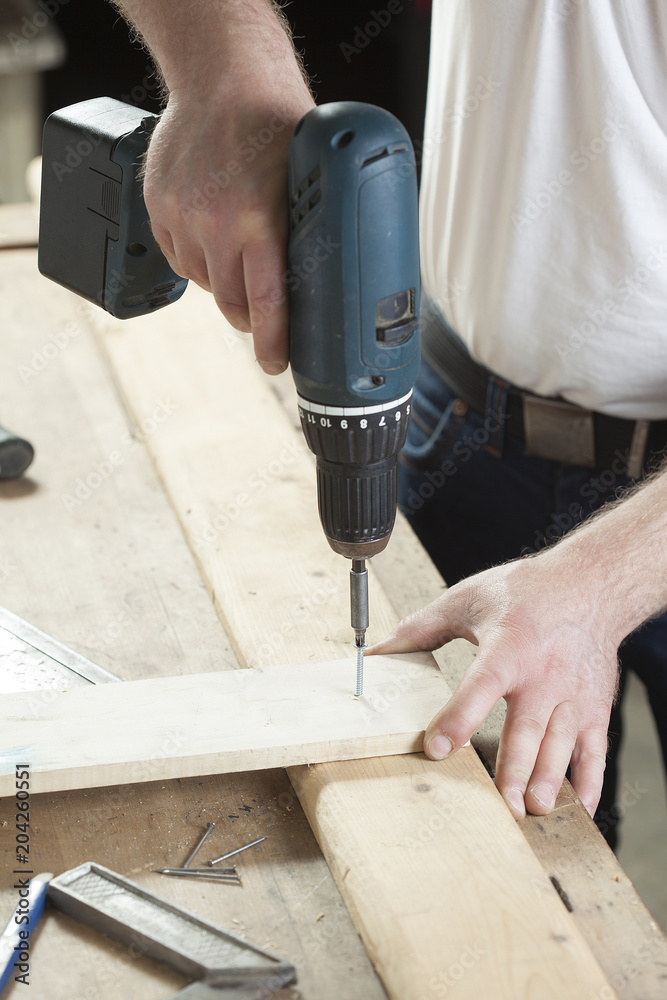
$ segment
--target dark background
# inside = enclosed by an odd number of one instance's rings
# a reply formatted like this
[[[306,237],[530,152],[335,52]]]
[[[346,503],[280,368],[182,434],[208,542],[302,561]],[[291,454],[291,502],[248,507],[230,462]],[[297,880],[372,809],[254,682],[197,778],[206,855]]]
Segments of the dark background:
[[[374,10],[386,21],[386,0],[333,0],[293,0],[284,9],[295,33],[297,47],[304,52],[306,67],[311,75],[318,104],[335,100],[359,100],[383,106],[398,116],[417,143],[422,138],[430,20],[430,0],[402,0],[402,9],[391,16],[391,21],[355,53],[341,51],[341,44],[353,45],[357,28],[363,32]],[[71,0],[59,10],[54,20],[68,46],[68,60],[62,67],[44,73],[44,116],[61,107],[93,97],[108,96],[129,102],[153,112],[160,110],[157,81],[149,56],[132,37],[125,22],[105,0]]]

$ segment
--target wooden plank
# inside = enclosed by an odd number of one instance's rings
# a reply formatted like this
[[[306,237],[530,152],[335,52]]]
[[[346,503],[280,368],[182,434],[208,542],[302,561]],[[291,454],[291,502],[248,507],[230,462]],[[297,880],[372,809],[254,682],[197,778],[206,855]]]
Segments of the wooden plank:
[[[468,997],[556,998],[593,997],[609,987],[564,906],[553,908],[554,891],[534,856],[525,852],[525,841],[508,811],[497,807],[502,802],[473,749],[467,746],[449,762],[434,764],[418,754],[402,758],[398,769],[392,759],[347,764],[343,775],[338,764],[300,769],[292,781],[357,925],[366,928],[364,939],[373,963],[390,976],[390,995],[405,1000],[450,994]],[[387,935],[376,916],[383,911],[392,912],[392,935]],[[429,904],[436,898],[442,901],[436,913]],[[467,910],[475,908],[475,921],[469,920]],[[430,873],[427,891],[423,872]]]
[[[0,484],[0,602],[123,677],[136,678],[219,670],[239,666],[148,456],[145,443],[152,425],[134,422],[125,409],[89,329],[81,302],[37,274],[35,252],[7,250],[0,254],[0,422],[24,434],[36,444],[37,456],[28,478]],[[285,773],[272,771],[33,796],[30,817],[31,855],[37,870],[64,871],[92,858],[207,919],[236,930],[294,961],[299,971],[299,994],[306,1000],[382,1000],[384,994]],[[31,1000],[160,1000],[174,992],[182,980],[59,914],[48,913],[34,940],[29,989]],[[260,854],[243,860],[243,888],[204,885],[153,874],[152,868],[183,860],[210,819],[217,821],[216,844],[237,846],[265,833],[270,837]],[[0,913],[8,917],[16,904],[12,800],[3,799],[0,820]],[[61,499],[121,445],[124,461],[69,514]],[[8,1000],[23,996],[21,984],[8,987]],[[284,990],[276,1000],[294,1000],[294,990]],[[21,365],[35,372],[24,380]],[[7,210],[1,207],[0,230]]]
[[[423,723],[447,698],[448,689],[431,656],[424,655],[369,657],[363,697],[353,695],[353,675],[349,660],[303,665],[288,665],[263,672],[255,669],[124,682],[120,684],[78,687],[66,692],[34,692],[4,695],[0,711],[0,795],[10,795],[14,789],[16,765],[29,762],[33,793],[210,774],[218,774],[419,751],[423,743]]]
[[[404,1000],[432,995],[442,973],[459,961],[460,952],[450,948],[450,941],[475,943],[494,956],[474,978],[460,983],[460,996],[526,997],[530,995],[582,997],[611,990],[574,924],[525,842],[476,756],[469,750],[442,766],[413,755],[315,766],[311,784],[298,769],[289,770],[299,784],[301,798],[364,941],[391,996]],[[155,461],[242,661],[268,663],[281,635],[288,636],[294,660],[309,662],[349,645],[347,588],[335,589],[324,605],[309,604],[297,628],[293,617],[294,594],[306,601],[314,569],[335,580],[341,573],[340,559],[328,551],[317,522],[313,471],[292,423],[275,403],[268,384],[205,295],[194,288],[166,314],[136,323],[132,334],[106,318],[99,323],[100,336],[130,408],[140,407],[157,384],[182,399],[178,420],[170,422],[167,435],[148,443]],[[443,823],[427,794],[403,794],[404,775],[418,765],[422,768],[418,786],[437,782],[438,796],[456,802],[457,823],[449,823],[437,855],[416,851],[404,873],[405,831],[416,837],[423,823]],[[376,636],[397,620],[386,596],[374,578],[371,582],[371,628]],[[272,461],[275,475],[266,489],[252,491],[252,469],[260,463],[268,470]],[[502,926],[480,915],[499,910],[506,915]],[[525,867],[540,889],[513,877]],[[506,872],[497,864],[507,849],[514,859]],[[327,814],[338,809],[342,822],[327,822]],[[260,598],[261,616],[254,613],[258,602],[245,599],[249,593]],[[224,516],[217,528],[213,520],[216,507]],[[397,891],[385,894],[385,879]],[[211,454],[220,454],[220,463],[211,462]],[[401,875],[387,878],[392,867]]]

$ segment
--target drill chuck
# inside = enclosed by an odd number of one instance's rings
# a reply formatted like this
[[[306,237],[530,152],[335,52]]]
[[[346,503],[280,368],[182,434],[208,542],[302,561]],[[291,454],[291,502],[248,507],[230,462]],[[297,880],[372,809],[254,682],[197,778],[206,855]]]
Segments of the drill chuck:
[[[384,549],[394,526],[397,502],[397,459],[406,437],[411,402],[411,392],[401,398],[384,404],[362,407],[346,407],[324,406],[299,398],[299,409],[302,426],[308,445],[317,457],[317,479],[319,514],[325,534],[334,551],[349,558],[360,559],[371,557]]]

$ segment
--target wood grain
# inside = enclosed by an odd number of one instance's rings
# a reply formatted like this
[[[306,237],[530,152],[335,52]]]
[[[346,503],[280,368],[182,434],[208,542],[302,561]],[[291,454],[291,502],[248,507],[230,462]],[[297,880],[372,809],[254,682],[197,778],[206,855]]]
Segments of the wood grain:
[[[292,781],[357,925],[365,928],[364,940],[371,958],[387,982],[391,997],[412,1000],[451,994],[468,997],[558,1000],[563,997],[591,1000],[608,986],[564,906],[554,907],[554,890],[534,856],[526,853],[523,837],[472,748],[467,746],[448,762],[432,763],[419,754],[401,758],[399,768],[393,758],[349,763],[343,775],[339,765],[325,764],[293,774]],[[390,934],[377,914],[391,913]]]
[[[32,792],[36,793],[280,767],[291,765],[421,751],[424,720],[434,714],[447,697],[448,690],[441,673],[429,655],[402,656],[369,657],[363,697],[353,695],[353,674],[349,659],[327,663],[282,666],[266,671],[253,669],[125,682],[121,684],[76,687],[67,692],[44,691],[5,695],[0,705],[0,795],[12,794],[16,764],[30,762]]]
[[[39,274],[34,250],[0,252],[0,423],[32,441],[37,456],[23,479],[0,482],[2,525],[0,536],[0,604],[124,679],[219,670],[239,666],[153,469],[144,442],[160,432],[169,418],[156,398],[131,421],[88,328],[86,304]]]

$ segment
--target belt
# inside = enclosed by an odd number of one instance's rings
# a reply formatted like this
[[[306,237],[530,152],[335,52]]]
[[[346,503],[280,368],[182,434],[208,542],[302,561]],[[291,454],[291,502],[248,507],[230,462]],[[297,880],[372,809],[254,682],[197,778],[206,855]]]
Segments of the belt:
[[[456,395],[466,402],[471,409],[494,418],[510,434],[525,442],[526,454],[592,468],[621,470],[632,479],[640,476],[648,456],[661,451],[667,446],[667,420],[653,421],[617,418],[577,406],[559,398],[544,397],[514,386],[474,360],[460,339],[426,296],[422,295],[420,310],[421,315],[422,349],[425,359]]]

